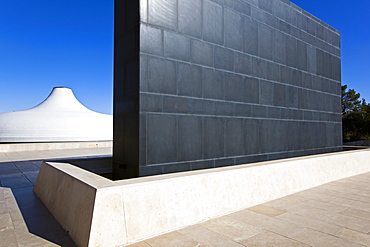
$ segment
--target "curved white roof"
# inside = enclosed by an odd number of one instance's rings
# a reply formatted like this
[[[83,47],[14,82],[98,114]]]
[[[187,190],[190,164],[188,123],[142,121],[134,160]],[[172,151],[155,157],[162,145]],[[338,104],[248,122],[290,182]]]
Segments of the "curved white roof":
[[[90,141],[113,140],[113,115],[102,114],[89,110],[78,101],[70,88],[60,87],[55,87],[47,98],[40,104],[28,110],[3,113],[0,113],[0,142],[47,142],[82,141]]]

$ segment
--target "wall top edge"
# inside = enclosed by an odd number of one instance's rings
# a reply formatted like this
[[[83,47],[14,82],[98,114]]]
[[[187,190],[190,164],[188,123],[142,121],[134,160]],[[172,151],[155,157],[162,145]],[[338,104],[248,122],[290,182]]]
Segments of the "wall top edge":
[[[288,0],[280,0],[280,1],[294,9],[298,12],[306,16],[316,22],[322,25],[327,28],[331,31],[339,35],[340,35],[340,31],[323,21],[319,18],[300,7],[294,3]],[[141,0],[140,3],[141,5],[143,2],[147,2],[143,5],[145,9],[147,11],[148,6],[147,1],[149,0]],[[254,4],[254,2],[250,1],[245,1],[250,5],[260,9],[258,5]],[[139,22],[144,23],[148,23],[148,21],[146,20],[144,21],[140,18]],[[219,1],[211,0],[212,1],[218,4],[219,4]]]
[[[290,1],[289,0],[289,5],[294,8],[299,12],[314,20],[315,21],[328,28],[332,31],[339,35],[340,35],[340,31],[323,21],[319,18],[305,10],[294,3]]]

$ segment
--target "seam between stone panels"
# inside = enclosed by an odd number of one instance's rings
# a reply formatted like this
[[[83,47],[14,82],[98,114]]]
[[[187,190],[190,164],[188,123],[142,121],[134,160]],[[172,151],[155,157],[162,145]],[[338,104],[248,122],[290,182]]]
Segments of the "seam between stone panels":
[[[336,80],[316,74],[312,73],[311,72],[299,69],[271,60],[267,59],[251,54],[243,52],[239,50],[235,50],[235,49],[207,42],[196,38],[191,38],[193,39],[200,42],[207,43],[213,46],[217,46],[221,48],[227,49],[234,52],[242,53],[242,54],[250,56],[251,58],[255,58],[268,62],[272,63],[289,68],[295,70],[301,71],[308,74],[322,78],[332,81],[340,83],[340,81]],[[160,55],[153,54],[140,51],[141,54],[145,54],[149,56],[164,58],[170,60],[186,63],[198,65],[206,68],[210,68],[218,70],[223,71],[229,72],[241,75],[246,75],[248,74],[244,74],[233,71],[222,69],[217,68],[191,62],[177,59],[176,58],[160,56]],[[332,53],[330,53],[321,49],[320,50],[326,53],[328,53],[332,55]],[[254,76],[248,75],[252,78]],[[340,59],[342,58],[340,57],[336,57]]]
[[[269,152],[267,153],[259,153],[247,155],[233,156],[226,156],[218,158],[210,158],[199,160],[190,160],[178,162],[157,163],[155,164],[147,165],[146,167],[156,166],[161,165],[172,165],[181,163],[185,163],[200,162],[212,161],[237,158],[256,157],[259,156],[268,155],[281,154],[292,153],[296,153],[308,151],[313,151],[327,149],[331,149],[342,148],[342,146],[329,146],[331,147],[312,148],[306,149],[302,149],[290,151]],[[249,164],[258,163],[262,161],[258,161],[256,162],[246,163]],[[276,160],[267,160],[270,161],[278,161]],[[289,158],[285,158],[283,159],[287,159]],[[321,153],[324,154],[326,153]],[[226,166],[221,166],[224,167]],[[211,168],[206,168],[209,169]]]
[[[264,10],[259,8],[258,6],[248,3],[249,4],[252,6],[254,6],[260,10],[261,11],[268,14],[268,15],[272,16],[278,20],[282,21],[288,24],[289,26],[294,27],[324,43],[325,44],[327,44],[332,47],[336,49],[339,49],[339,47],[336,47],[336,46],[325,41],[311,34],[304,30],[300,29],[296,26],[289,23],[285,20],[278,17]],[[317,24],[321,25],[324,28],[337,35],[340,36],[340,33],[334,31],[327,27],[328,26],[330,26],[324,22],[320,20],[320,22],[315,20],[309,16],[308,16],[304,13],[293,8],[296,12],[300,13],[316,23]],[[287,34],[293,37],[291,34],[284,32],[279,29],[277,29],[274,27],[268,25],[256,19],[251,16],[247,15],[243,13],[233,9],[234,11],[238,12],[239,13],[243,16],[247,17],[256,21],[272,28],[279,31]],[[232,9],[227,6],[224,7],[231,9]],[[304,42],[306,41],[301,40]]]
[[[257,117],[237,116],[217,115],[198,114],[190,113],[185,113],[165,112],[157,112],[143,111],[143,113],[155,115],[162,115],[181,116],[185,116],[206,117],[220,118],[239,119],[253,119],[258,120],[256,119],[263,120],[267,120],[282,121],[287,122],[291,121],[296,122],[301,122],[320,123],[327,123],[336,124],[341,123],[341,121],[337,122],[335,121],[331,121],[311,120],[289,119],[275,118]]]
[[[202,35],[202,39],[181,33],[178,31],[176,31],[159,26],[150,23],[140,22],[145,24],[146,25],[151,26],[157,29],[161,29],[170,32],[175,33],[182,36],[195,40],[199,41],[212,45],[217,46],[228,49],[232,51],[236,51],[240,53],[247,54],[256,57],[260,58],[260,57],[246,53],[242,51],[234,49],[230,47],[226,47],[225,45],[222,45],[203,40],[203,33]],[[253,18],[250,16],[245,15],[241,13],[241,15],[243,15],[249,18],[250,19],[252,19],[261,24],[271,28],[272,29],[280,32],[298,40],[299,40],[307,45],[309,45],[328,53],[327,51],[320,47],[314,45],[296,37],[291,35],[291,34],[284,32],[269,25]],[[340,51],[340,48],[338,48],[322,40],[317,38],[314,36],[303,30],[299,29],[300,30],[317,39],[321,41],[326,44],[327,44]],[[338,57],[336,54],[330,53],[332,55],[340,59],[341,58],[340,54]],[[273,60],[270,60],[262,58],[261,59],[274,62]],[[291,26],[296,28],[296,27],[287,23]],[[289,67],[287,65],[281,64],[282,65]],[[281,63],[275,62],[279,64]]]
[[[197,38],[192,36],[181,33],[177,30],[175,30],[160,26],[150,23],[148,18],[148,22],[139,21],[141,22],[140,23],[146,24],[146,25],[172,32],[191,38],[214,45],[216,45],[221,46],[218,44],[203,40],[203,29],[202,32],[202,39]],[[274,30],[276,30],[287,35],[303,42],[307,44],[312,46],[312,44],[305,41],[297,37],[293,36],[289,33],[283,31],[256,19],[251,16],[246,15],[241,12],[234,10],[235,11],[239,13],[243,16],[253,20],[259,23],[269,27]],[[296,26],[292,25],[284,20],[277,17],[261,9],[258,9],[272,16],[278,20],[280,20],[286,23],[290,26],[296,28],[314,38],[318,40],[324,44],[331,46],[331,47],[340,51],[340,47],[337,47],[311,34],[304,30],[300,29]],[[337,58],[341,58],[341,55],[337,56],[336,54],[329,53]],[[323,50],[321,51],[327,51],[322,48],[317,46],[313,46],[319,49]],[[315,21],[317,23],[327,29],[326,27],[319,22]],[[336,34],[339,36],[341,35],[334,32]],[[333,32],[333,31],[329,29],[330,32]],[[222,6],[227,8],[229,8],[226,6]],[[231,49],[229,50],[233,50],[235,49]],[[224,20],[224,15],[223,18]]]
[[[312,43],[308,43],[308,42],[290,34],[274,27],[251,17],[252,16],[243,15],[259,23],[272,29],[280,32],[298,40],[308,45],[310,45],[314,47],[323,51],[327,52],[328,51],[323,49],[323,48],[316,46],[315,47]],[[280,19],[276,17],[278,19],[285,22],[286,23],[292,27],[296,28],[301,31],[313,37],[321,42],[330,46],[340,51],[340,48],[333,45],[325,41],[320,39],[313,35],[299,28],[288,23],[284,20]],[[340,54],[339,56],[335,55],[337,54],[329,53],[338,58],[341,58]],[[266,13],[268,13],[267,11]],[[215,45],[217,45],[216,43]]]
[[[240,73],[233,71],[211,67],[204,65],[190,62],[177,59],[168,57],[161,56],[143,52],[139,52],[142,53],[140,54],[147,55],[149,60],[150,57],[158,58],[175,62],[185,63],[189,65],[195,65],[203,68],[215,70],[222,72],[225,72],[250,78],[267,81],[274,83],[276,83],[282,85],[294,87],[299,89],[303,89],[308,91],[312,91],[321,93],[334,96],[338,96],[337,94],[329,93],[330,92],[321,91],[294,85],[272,80],[266,78],[258,77],[252,75]],[[331,82],[340,83],[340,81],[338,81],[325,77],[311,73],[306,72],[308,71],[301,70],[274,62],[276,64],[284,66],[299,71],[315,76],[321,78],[331,81]],[[271,62],[271,60],[267,60],[256,56],[250,55],[252,57],[267,61],[267,62]]]
[[[285,4],[287,3],[281,2],[284,4],[288,6],[294,10],[295,11],[305,16],[316,23],[322,26],[326,29],[330,31],[332,33],[336,34],[340,36],[340,32],[333,27],[326,23],[321,20],[313,15],[309,13],[308,12],[309,15],[306,14],[307,11],[306,11],[297,5],[292,3],[300,9],[298,10],[291,5]],[[252,4],[249,4],[254,6],[260,10],[274,17],[279,20],[283,21],[287,23],[286,20],[280,18]],[[327,44],[336,48],[334,45],[327,42],[326,41],[319,38],[317,38],[317,39],[322,41]],[[300,29],[302,31],[303,31],[312,36],[314,36],[305,31]],[[298,28],[297,26],[292,25],[288,23],[291,26]],[[249,16],[247,15],[246,15],[240,12],[242,15]],[[251,19],[253,19],[252,16]],[[256,21],[260,22],[257,20],[256,20]],[[314,19],[316,18],[317,20]]]
[[[140,94],[152,95],[163,96],[178,98],[201,100],[217,102],[226,103],[230,103],[244,105],[258,106],[271,107],[275,108],[284,109],[296,110],[314,112],[325,113],[329,113],[338,115],[342,115],[343,114],[337,112],[327,111],[309,109],[290,107],[278,106],[261,104],[257,103],[242,102],[236,101],[228,101],[219,99],[207,98],[197,97],[191,96],[177,95],[160,93],[152,92],[140,92]],[[163,107],[162,110],[163,112]]]

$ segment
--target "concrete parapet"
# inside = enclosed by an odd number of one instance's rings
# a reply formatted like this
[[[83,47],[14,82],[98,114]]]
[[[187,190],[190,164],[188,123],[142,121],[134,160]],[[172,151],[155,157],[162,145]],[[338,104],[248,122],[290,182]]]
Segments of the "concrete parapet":
[[[357,141],[356,141],[344,143],[344,145],[353,146],[370,146],[370,140],[359,140]]]
[[[112,147],[112,145],[113,141],[97,141],[93,142],[62,142],[36,143],[0,143],[0,153],[5,152],[20,152],[25,151],[56,150],[68,149],[81,148],[87,148],[108,147]]]
[[[57,163],[43,163],[34,189],[35,192],[62,226],[67,231],[78,246],[120,246],[129,244],[221,216],[339,179],[364,173],[370,171],[370,149],[325,154],[242,165],[162,175],[115,181],[109,180],[69,164]]]

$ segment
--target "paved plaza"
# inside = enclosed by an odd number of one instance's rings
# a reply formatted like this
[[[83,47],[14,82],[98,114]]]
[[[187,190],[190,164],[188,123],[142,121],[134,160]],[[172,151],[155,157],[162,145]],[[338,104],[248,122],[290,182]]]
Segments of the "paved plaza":
[[[35,183],[41,164],[43,160],[66,160],[72,158],[81,158],[104,157],[111,155],[111,148],[91,148],[87,149],[78,149],[64,150],[0,153],[0,247],[17,246],[76,246],[72,240],[33,192],[33,187]]]
[[[212,220],[131,245],[132,247],[201,246],[323,246],[370,246],[370,172],[360,175],[336,181],[269,202]],[[111,155],[111,148],[84,149],[6,153],[0,153],[0,246],[76,246],[71,239],[32,191],[42,160],[65,160],[71,158],[81,158],[102,157]]]

